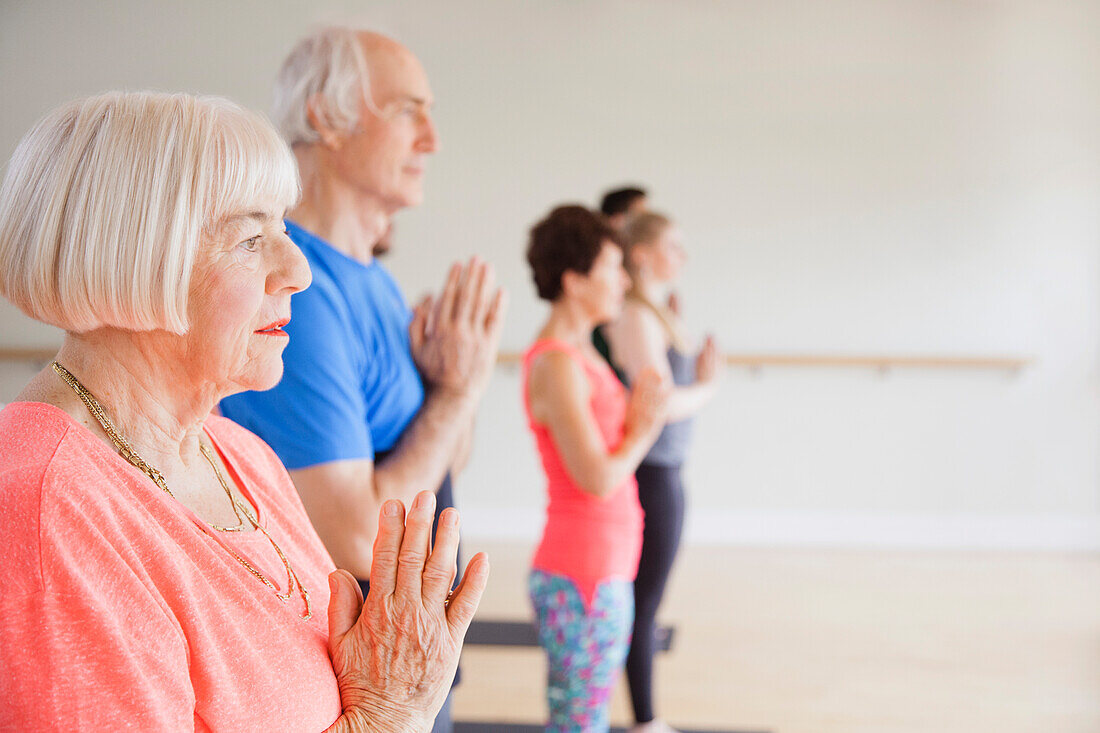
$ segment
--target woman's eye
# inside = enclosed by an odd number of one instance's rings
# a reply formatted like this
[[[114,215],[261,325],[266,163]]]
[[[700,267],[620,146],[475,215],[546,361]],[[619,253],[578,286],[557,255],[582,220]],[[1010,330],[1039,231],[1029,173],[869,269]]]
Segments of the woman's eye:
[[[250,252],[256,250],[258,246],[259,240],[261,239],[261,235],[256,235],[258,236],[251,237],[241,242],[239,246]]]

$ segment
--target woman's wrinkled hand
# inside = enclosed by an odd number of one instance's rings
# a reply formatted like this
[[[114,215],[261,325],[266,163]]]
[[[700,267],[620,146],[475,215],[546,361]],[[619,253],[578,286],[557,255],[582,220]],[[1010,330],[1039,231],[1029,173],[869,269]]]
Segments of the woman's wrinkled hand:
[[[443,290],[438,300],[427,296],[415,307],[410,328],[410,349],[417,367],[426,381],[433,387],[454,394],[478,399],[486,387],[495,365],[506,306],[505,291],[494,287],[495,276],[492,266],[474,257],[465,267],[455,263],[450,270]]]
[[[400,501],[390,500],[382,505],[374,551],[368,597],[363,600],[357,583],[347,571],[338,570],[329,575],[331,592],[329,608],[329,650],[341,695],[344,713],[331,729],[331,733],[399,732],[428,731],[447,696],[456,671],[463,640],[486,586],[489,570],[487,557],[481,552],[470,560],[461,583],[447,602],[455,574],[459,532],[459,514],[452,508],[441,513],[434,547],[429,543],[436,499],[431,492],[420,492],[406,516]]]

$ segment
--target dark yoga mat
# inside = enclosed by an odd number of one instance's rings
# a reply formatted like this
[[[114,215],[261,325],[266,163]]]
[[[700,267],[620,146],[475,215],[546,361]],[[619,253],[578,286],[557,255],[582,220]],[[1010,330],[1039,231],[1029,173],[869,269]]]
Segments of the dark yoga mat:
[[[534,625],[529,622],[490,620],[475,620],[470,626],[465,639],[465,645],[517,646],[538,647],[537,634]],[[671,648],[674,634],[674,627],[658,627],[655,632],[658,651],[668,652]]]
[[[475,620],[468,630],[465,641],[466,645],[515,646],[538,647],[535,626],[529,622],[490,620]],[[545,729],[543,724],[472,722],[454,722],[454,733],[543,733]],[[658,641],[658,650],[666,652],[670,650],[674,635],[674,627],[658,627],[655,633]],[[766,731],[748,731],[679,729],[683,733],[769,733]],[[611,728],[612,733],[626,733],[626,728]]]
[[[544,725],[521,724],[511,723],[459,722],[454,722],[454,733],[544,733],[545,729]],[[683,733],[770,733],[766,731],[750,731],[678,729]],[[610,733],[625,733],[626,729],[613,727]]]

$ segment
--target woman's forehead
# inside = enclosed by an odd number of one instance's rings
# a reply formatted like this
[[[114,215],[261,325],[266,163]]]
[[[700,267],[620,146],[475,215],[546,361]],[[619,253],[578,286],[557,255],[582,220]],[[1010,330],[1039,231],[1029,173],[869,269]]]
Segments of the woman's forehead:
[[[266,225],[277,221],[281,221],[285,218],[288,208],[285,203],[272,197],[254,199],[234,207],[226,214],[220,218],[216,228],[223,229],[236,228],[259,225]]]
[[[243,210],[232,214],[224,219],[224,223],[228,226],[255,224],[266,224],[276,220],[281,220],[285,215],[285,209],[282,211],[277,211],[273,208],[255,209]]]

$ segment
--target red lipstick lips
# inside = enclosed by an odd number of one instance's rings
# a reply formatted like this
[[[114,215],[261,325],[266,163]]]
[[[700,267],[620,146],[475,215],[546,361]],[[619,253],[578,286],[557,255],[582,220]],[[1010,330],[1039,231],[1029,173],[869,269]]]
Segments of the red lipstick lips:
[[[284,318],[269,324],[261,329],[256,330],[255,333],[263,335],[280,336],[289,336],[282,328],[284,326],[289,322],[290,318]]]

